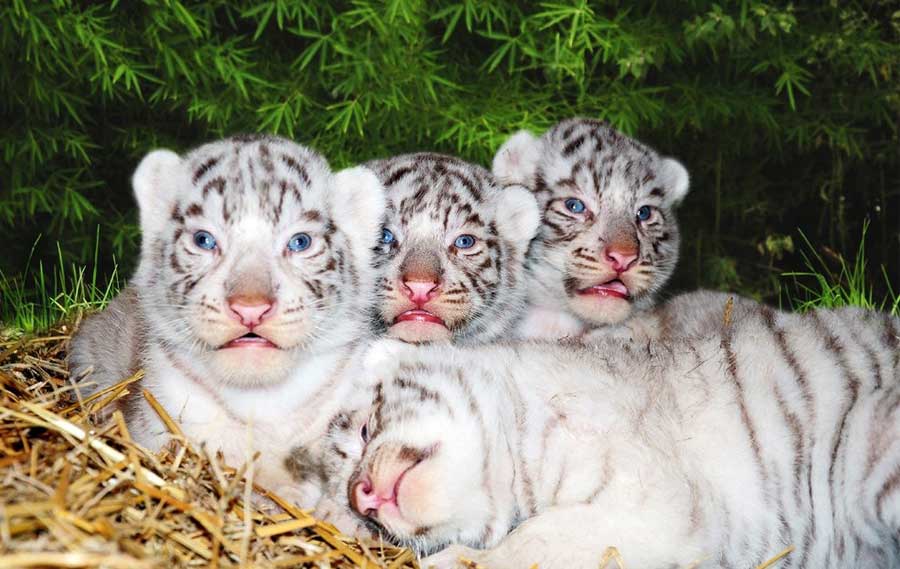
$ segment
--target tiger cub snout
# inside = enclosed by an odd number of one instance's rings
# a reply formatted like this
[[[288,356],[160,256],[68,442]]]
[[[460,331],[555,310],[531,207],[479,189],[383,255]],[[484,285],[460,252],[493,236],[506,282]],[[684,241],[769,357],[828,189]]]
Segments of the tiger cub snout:
[[[373,453],[370,460],[360,468],[359,473],[350,480],[348,487],[348,498],[351,508],[361,515],[388,523],[391,516],[397,518],[399,507],[399,495],[402,490],[405,499],[409,498],[410,494],[416,494],[418,511],[423,511],[423,499],[427,500],[428,488],[421,485],[422,471],[428,469],[419,467],[437,452],[440,444],[436,443],[426,448],[419,448],[397,444],[387,444],[380,447]]]

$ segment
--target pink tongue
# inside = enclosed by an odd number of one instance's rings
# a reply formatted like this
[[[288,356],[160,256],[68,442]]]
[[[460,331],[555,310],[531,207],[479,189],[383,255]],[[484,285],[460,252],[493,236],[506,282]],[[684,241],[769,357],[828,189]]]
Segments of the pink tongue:
[[[600,289],[614,291],[627,296],[628,290],[622,282],[618,280],[614,280],[591,288]]]

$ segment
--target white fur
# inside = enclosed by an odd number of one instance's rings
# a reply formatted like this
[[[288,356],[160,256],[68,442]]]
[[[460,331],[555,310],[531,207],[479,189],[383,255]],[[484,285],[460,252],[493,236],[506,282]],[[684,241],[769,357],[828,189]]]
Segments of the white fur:
[[[377,433],[366,446],[356,472],[366,472],[377,482],[378,472],[389,472],[398,448],[436,449],[406,472],[397,487],[398,513],[378,517],[378,521],[401,541],[427,552],[446,544],[458,544],[421,562],[423,566],[454,567],[459,555],[494,569],[526,567],[537,562],[543,569],[597,567],[610,546],[618,549],[628,567],[754,567],[793,545],[789,559],[793,567],[893,567],[900,562],[900,486],[892,481],[900,470],[900,369],[897,354],[900,319],[858,310],[821,311],[809,316],[778,313],[743,300],[732,313],[735,318],[705,338],[664,343],[611,340],[589,347],[529,343],[468,348],[447,346],[391,346],[368,363],[382,366],[374,372],[382,387],[382,400],[375,408]],[[440,400],[419,395],[438,392]]]
[[[672,190],[668,197],[668,201],[669,205],[677,205],[683,200],[689,190],[690,181],[688,172],[684,166],[678,161],[672,158],[662,158],[660,161],[660,170],[659,174],[662,184]]]
[[[362,165],[342,170],[335,174],[333,184],[334,190],[330,196],[330,207],[335,223],[347,233],[360,256],[365,256],[363,249],[369,250],[380,236],[386,203],[383,186],[374,172]]]
[[[502,185],[521,185],[527,187],[534,187],[534,175],[541,158],[542,142],[530,132],[525,130],[520,130],[506,140],[497,152],[492,162],[492,171]]]
[[[502,234],[512,241],[528,243],[533,239],[537,232],[540,222],[540,213],[533,195],[526,188],[516,187],[509,187],[504,189],[497,201],[497,223]]]
[[[621,323],[653,306],[659,293],[673,272],[678,258],[679,231],[673,210],[684,198],[689,188],[689,177],[686,169],[674,159],[662,157],[642,143],[619,133],[607,125],[587,119],[567,119],[553,126],[539,138],[526,131],[517,132],[500,147],[493,161],[493,172],[500,182],[511,187],[528,189],[535,195],[544,222],[529,251],[527,263],[529,273],[528,310],[517,328],[517,337],[544,339],[575,337]],[[605,253],[607,246],[625,250],[633,246],[638,254],[637,263],[619,274],[606,259]],[[619,280],[627,289],[627,298],[585,293],[597,285],[603,285]],[[584,212],[579,215],[566,211],[565,201],[574,198],[584,203]],[[652,212],[649,220],[637,221],[637,211],[644,206],[650,207]]]
[[[162,149],[150,152],[142,160],[138,166],[132,178],[134,193],[139,207],[141,227],[145,231],[159,231],[164,225],[179,187],[188,182],[188,175],[180,156],[170,150]]]
[[[170,151],[153,151],[142,161],[132,180],[141,213],[142,257],[127,295],[116,302],[116,312],[96,316],[98,324],[121,314],[136,314],[127,323],[128,347],[138,353],[123,354],[122,365],[90,365],[118,341],[102,326],[89,325],[73,344],[73,360],[80,370],[95,369],[90,379],[104,387],[121,379],[117,374],[134,363],[146,372],[141,386],[151,391],[192,442],[223,452],[228,463],[237,467],[259,450],[262,456],[257,469],[257,480],[271,488],[291,483],[296,473],[287,473],[284,462],[292,448],[320,439],[337,408],[354,392],[355,350],[368,339],[366,310],[372,302],[375,273],[371,259],[383,218],[384,196],[380,182],[368,168],[352,168],[333,175],[324,159],[308,149],[275,137],[240,137],[207,144],[181,157]],[[266,295],[272,299],[271,314],[252,331],[272,341],[278,349],[227,348],[228,342],[247,333],[247,328],[230,314],[229,299],[233,294]],[[171,436],[138,391],[124,408],[134,440],[153,450],[159,449]],[[195,232],[208,230],[218,242],[215,250],[204,250],[193,242]],[[298,232],[312,236],[310,248],[293,252],[286,246]]]
[[[524,276],[525,253],[539,226],[539,211],[534,197],[525,188],[502,188],[488,170],[454,157],[431,153],[417,153],[368,162],[384,183],[389,205],[384,226],[394,240],[379,247],[376,263],[381,270],[380,299],[373,313],[376,326],[388,336],[411,342],[444,341],[479,343],[506,336],[523,310],[527,285]],[[420,306],[411,300],[402,281],[409,273],[438,284],[434,295]],[[397,317],[415,308],[426,310],[445,324],[403,321]],[[467,248],[456,248],[455,243],[460,236],[472,236],[474,244]]]

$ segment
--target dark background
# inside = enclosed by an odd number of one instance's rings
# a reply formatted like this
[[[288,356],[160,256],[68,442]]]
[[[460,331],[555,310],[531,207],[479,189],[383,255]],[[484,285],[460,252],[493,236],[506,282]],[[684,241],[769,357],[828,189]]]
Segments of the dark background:
[[[780,273],[805,268],[804,255],[812,257],[816,270],[837,281],[841,260],[854,261],[866,223],[867,286],[880,299],[900,282],[900,154],[896,124],[900,107],[900,1],[799,3],[743,1],[571,2],[446,1],[190,1],[96,2],[11,0],[0,7],[0,185],[0,272],[26,285],[38,262],[57,263],[59,246],[64,262],[91,263],[96,254],[101,274],[109,274],[115,260],[126,275],[135,264],[139,237],[128,178],[142,155],[160,145],[180,151],[229,133],[262,131],[285,135],[322,151],[335,168],[376,157],[416,150],[438,150],[486,165],[506,136],[521,127],[541,131],[559,119],[577,115],[602,118],[683,162],[692,174],[692,189],[679,214],[685,237],[676,288],[719,287],[777,301],[794,282]]]

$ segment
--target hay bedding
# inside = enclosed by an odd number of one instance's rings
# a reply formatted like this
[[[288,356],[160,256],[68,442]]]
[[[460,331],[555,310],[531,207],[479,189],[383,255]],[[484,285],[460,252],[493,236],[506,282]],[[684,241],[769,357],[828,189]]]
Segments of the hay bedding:
[[[418,569],[414,553],[379,541],[351,538],[253,483],[252,465],[236,470],[181,439],[156,456],[133,443],[120,412],[100,422],[100,411],[139,386],[140,373],[86,399],[79,399],[69,379],[64,352],[71,330],[64,326],[45,337],[0,340],[0,569],[41,567],[54,568],[131,568],[244,567],[273,568],[306,567]],[[614,548],[609,548],[597,567],[625,569],[625,563]],[[773,567],[792,551],[790,547],[757,568]],[[178,427],[161,408],[156,408],[172,432],[179,433]]]
[[[252,484],[252,466],[236,470],[202,450],[178,441],[156,456],[133,444],[120,412],[102,421],[98,412],[130,390],[139,389],[137,375],[88,399],[79,400],[69,380],[65,362],[65,347],[71,330],[62,326],[48,337],[0,340],[0,569],[15,567],[108,567],[112,568],[251,567],[383,567],[393,569],[418,567],[412,552],[372,540],[358,540],[340,535],[335,528]]]

